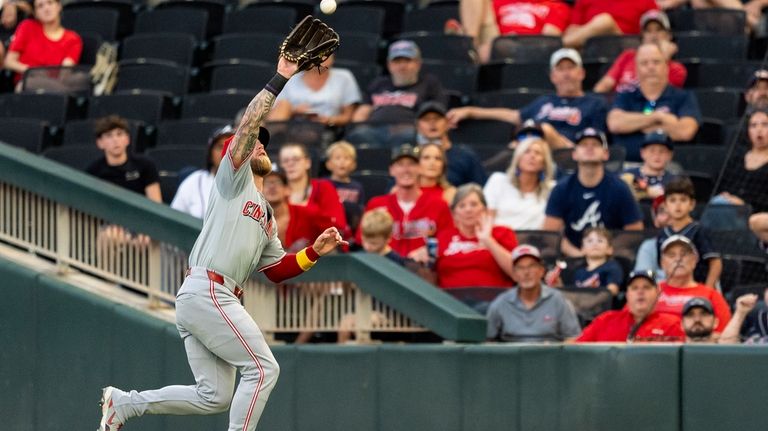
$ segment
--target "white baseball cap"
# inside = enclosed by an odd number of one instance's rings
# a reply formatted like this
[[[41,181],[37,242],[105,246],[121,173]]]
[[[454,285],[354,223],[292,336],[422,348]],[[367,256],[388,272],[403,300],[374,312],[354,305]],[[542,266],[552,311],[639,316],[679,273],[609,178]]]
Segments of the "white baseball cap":
[[[553,68],[561,61],[565,59],[568,59],[572,61],[581,68],[583,65],[582,58],[578,51],[574,49],[570,48],[561,48],[556,51],[551,55],[550,62],[550,67]]]

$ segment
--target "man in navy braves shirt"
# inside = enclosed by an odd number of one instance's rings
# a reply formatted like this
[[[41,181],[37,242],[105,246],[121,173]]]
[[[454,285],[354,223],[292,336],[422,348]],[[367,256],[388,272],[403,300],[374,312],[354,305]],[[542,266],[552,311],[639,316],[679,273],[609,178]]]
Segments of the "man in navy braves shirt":
[[[562,179],[551,192],[545,212],[544,230],[564,232],[564,237],[561,244],[561,250],[567,256],[578,257],[583,255],[580,248],[583,229],[593,226],[603,226],[609,229],[643,230],[642,215],[633,196],[626,183],[614,175],[606,172],[604,166],[609,157],[607,141],[604,133],[592,128],[587,128],[577,135],[573,158],[578,164],[577,172]]]
[[[541,125],[545,139],[553,149],[572,147],[576,134],[581,130],[590,127],[600,130],[606,130],[605,121],[607,113],[607,106],[603,98],[593,95],[585,95],[582,84],[586,74],[581,57],[576,50],[564,48],[553,53],[550,59],[550,79],[556,89],[556,94],[541,96],[521,109],[466,107],[456,108],[448,112],[448,120],[455,126],[464,119],[491,119],[510,122],[519,125],[530,119]]]

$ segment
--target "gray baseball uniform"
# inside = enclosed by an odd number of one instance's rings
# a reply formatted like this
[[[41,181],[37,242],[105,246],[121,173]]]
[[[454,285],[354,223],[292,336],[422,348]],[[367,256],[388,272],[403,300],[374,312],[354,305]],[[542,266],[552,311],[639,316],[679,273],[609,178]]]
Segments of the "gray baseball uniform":
[[[277,263],[285,254],[277,235],[277,229],[270,206],[254,185],[248,159],[235,171],[229,150],[217,172],[202,230],[189,257],[190,273],[179,290],[176,301],[177,327],[184,341],[190,367],[197,383],[191,386],[170,386],[155,390],[126,392],[115,389],[112,396],[115,411],[120,422],[145,414],[211,414],[225,411],[231,404],[229,431],[253,431],[279,374],[279,368],[259,328],[242,306],[234,292],[256,268],[263,269]],[[223,276],[223,285],[213,281],[208,274],[209,269]],[[240,370],[242,377],[233,398],[236,368]]]

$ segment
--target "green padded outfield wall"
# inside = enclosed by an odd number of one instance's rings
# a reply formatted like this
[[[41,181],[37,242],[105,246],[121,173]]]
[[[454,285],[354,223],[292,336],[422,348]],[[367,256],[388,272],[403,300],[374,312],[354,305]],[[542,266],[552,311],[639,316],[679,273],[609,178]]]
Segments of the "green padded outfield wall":
[[[765,429],[768,348],[755,347],[605,346],[446,345],[274,346],[275,354],[281,365],[280,379],[257,430],[264,431],[559,431],[708,430]],[[95,430],[99,417],[99,388],[108,383],[125,388],[152,388],[168,384],[188,384],[193,382],[175,326],[0,259],[0,430],[21,431]],[[224,414],[208,417],[145,417],[129,421],[124,431],[225,431],[228,418]]]

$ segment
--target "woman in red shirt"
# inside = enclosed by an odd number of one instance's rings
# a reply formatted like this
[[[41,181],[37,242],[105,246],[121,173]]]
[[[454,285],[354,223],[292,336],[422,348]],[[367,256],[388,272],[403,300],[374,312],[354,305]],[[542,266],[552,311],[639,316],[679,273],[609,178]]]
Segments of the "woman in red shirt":
[[[4,67],[18,73],[15,77],[15,82],[19,82],[23,73],[30,68],[45,66],[73,66],[79,62],[82,49],[82,40],[75,32],[65,29],[61,23],[61,16],[62,6],[59,0],[34,0],[33,5],[34,19],[27,19],[20,23],[15,32],[6,57],[4,61]]]
[[[419,146],[419,184],[422,190],[427,193],[434,193],[445,201],[450,205],[456,193],[456,188],[447,181],[446,174],[447,166],[445,153],[440,145],[435,143],[429,143]]]
[[[458,188],[451,208],[454,216],[455,227],[442,232],[437,236],[438,246],[436,269],[439,287],[446,288],[473,287],[471,286],[508,288],[514,285],[511,275],[512,268],[511,251],[518,245],[514,230],[501,226],[493,226],[492,219],[488,212],[482,190],[477,184],[471,183]]]

